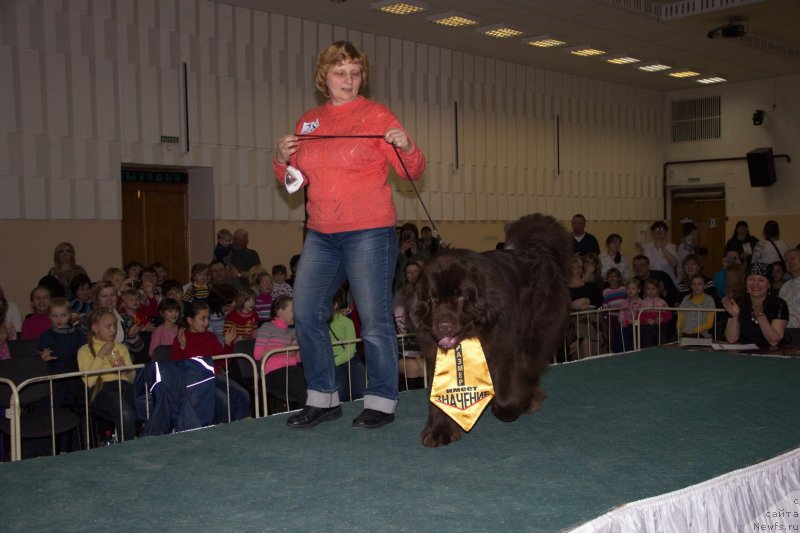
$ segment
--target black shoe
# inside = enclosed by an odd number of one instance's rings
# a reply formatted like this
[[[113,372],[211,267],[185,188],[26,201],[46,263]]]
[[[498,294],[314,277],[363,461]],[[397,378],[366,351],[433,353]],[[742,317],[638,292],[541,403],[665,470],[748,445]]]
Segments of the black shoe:
[[[332,420],[342,416],[341,405],[327,408],[322,408],[310,406],[306,406],[298,413],[288,418],[286,423],[291,428],[302,429],[311,428],[325,421]]]
[[[388,413],[366,408],[353,420],[352,425],[353,428],[366,429],[376,429],[381,427],[394,421],[395,417],[393,413]]]

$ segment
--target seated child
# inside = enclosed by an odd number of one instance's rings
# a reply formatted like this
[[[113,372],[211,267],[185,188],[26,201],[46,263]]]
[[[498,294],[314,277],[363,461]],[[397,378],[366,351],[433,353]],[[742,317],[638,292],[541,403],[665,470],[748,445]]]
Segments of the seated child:
[[[47,288],[39,286],[31,290],[30,297],[31,305],[34,312],[26,317],[22,325],[22,333],[21,338],[24,340],[36,340],[46,331],[51,328],[51,323],[48,311],[51,298],[51,293]]]
[[[140,262],[136,261],[130,261],[124,265],[123,270],[126,276],[126,279],[132,282],[131,286],[135,286],[136,282],[140,280],[142,271],[144,267]]]
[[[182,303],[184,291],[183,286],[178,280],[172,279],[165,279],[161,286],[161,293],[162,297],[168,297],[176,300]]]
[[[191,282],[184,292],[183,297],[184,305],[195,302],[207,302],[209,293],[208,278],[208,265],[204,263],[196,263],[191,270]]]
[[[149,353],[151,359],[156,348],[163,345],[172,345],[175,338],[178,332],[178,321],[180,317],[181,307],[179,302],[171,298],[163,298],[158,306],[158,309],[162,322],[153,332],[150,342]]]
[[[224,344],[225,328],[226,317],[234,307],[236,298],[238,293],[232,286],[225,283],[220,283],[212,286],[209,296],[209,320],[208,331],[216,335],[220,344]]]
[[[307,389],[302,368],[298,366],[301,360],[299,351],[289,351],[274,354],[266,362],[264,368],[267,392],[285,402],[289,407],[305,405]],[[296,338],[294,330],[289,328],[294,324],[293,299],[288,296],[282,296],[274,300],[271,311],[271,321],[265,323],[258,329],[254,351],[254,358],[259,362],[268,352],[296,345]]]
[[[668,310],[649,309],[641,313],[640,318],[640,347],[644,348],[658,345],[668,341],[667,334],[668,330],[667,327],[672,319],[672,312]],[[642,301],[642,308],[667,308],[668,306],[665,300],[660,297],[661,285],[659,281],[651,277],[644,281],[644,297]]]
[[[122,269],[115,267],[110,267],[104,271],[101,279],[112,283],[118,295],[126,287],[126,281],[128,281],[125,273]],[[127,285],[128,286],[132,286],[132,281]]]
[[[279,264],[272,266],[272,273],[273,283],[272,296],[273,300],[284,295],[292,297],[293,295],[293,288],[286,282],[287,274],[286,266]]]
[[[263,323],[271,318],[271,309],[273,300],[272,295],[273,284],[271,275],[266,272],[261,272],[255,276],[255,286],[258,291],[258,295],[256,299],[256,311],[258,315],[259,322]]]
[[[256,297],[255,293],[252,289],[245,287],[238,292],[235,302],[235,306],[226,317],[225,325],[226,337],[228,331],[232,329],[236,332],[235,341],[251,339],[255,338],[255,332],[258,322],[258,317],[255,311],[255,303]]]
[[[122,291],[122,303],[120,313],[121,325],[125,334],[125,338],[124,343],[128,346],[131,357],[134,362],[139,363],[143,362],[147,359],[146,342],[140,333],[151,333],[155,328],[145,315],[140,310],[141,303],[138,290],[131,288]]]
[[[157,285],[160,289],[167,278],[167,271],[164,264],[160,262],[153,262],[150,266],[157,274]]]
[[[209,303],[196,301],[185,307],[185,317],[186,327],[180,328],[173,342],[171,360],[181,360],[196,357],[210,357],[223,354],[230,353],[232,345],[235,340],[235,330],[226,331],[224,339],[224,345],[219,342],[214,334],[207,331],[209,319]],[[250,394],[236,382],[221,375],[225,366],[224,361],[215,362],[216,375],[215,380],[215,408],[214,423],[220,423],[244,418],[250,415]],[[230,405],[230,420],[228,415]]]
[[[639,279],[633,278],[627,282],[625,286],[627,297],[620,306],[620,311],[618,319],[620,330],[612,332],[612,348],[615,353],[633,350],[634,346],[633,339],[633,328],[638,317],[638,313],[642,306],[642,300],[639,295],[641,286]]]
[[[354,356],[356,352],[356,343],[333,346],[334,359],[336,372],[336,380],[340,401],[351,401],[355,399],[363,398],[364,389],[366,382],[365,371],[358,358]],[[346,292],[340,288],[334,297],[332,312],[328,322],[330,335],[332,343],[348,340],[356,340],[355,327],[352,320],[345,315],[349,312]]]
[[[160,316],[158,307],[160,290],[158,283],[158,276],[156,270],[150,267],[143,269],[141,274],[139,294],[141,302],[140,311],[147,317],[149,321],[155,325],[160,324]]]
[[[70,293],[69,302],[72,312],[80,316],[89,314],[92,308],[92,290],[90,278],[85,274],[77,274],[72,280],[70,286]]]
[[[608,285],[603,291],[603,308],[619,308],[623,303],[627,297],[627,289],[620,284],[622,279],[620,271],[616,268],[612,267],[606,273]]]
[[[112,371],[98,375],[90,375],[83,378],[86,385],[90,390],[89,399],[92,406],[104,416],[115,422],[118,438],[121,442],[135,437],[136,413],[134,403],[134,371]],[[133,365],[127,347],[114,341],[117,334],[117,320],[112,309],[99,307],[92,311],[89,320],[90,325],[87,344],[78,350],[78,366],[81,371],[111,369]]]
[[[38,339],[37,350],[48,365],[51,375],[73,372],[79,371],[77,359],[79,349],[87,343],[87,338],[83,331],[75,327],[72,321],[72,309],[68,302],[65,298],[54,298],[50,303],[48,312],[51,323],[51,328],[44,332]],[[54,405],[59,406],[66,404],[78,405],[83,403],[83,396],[80,378],[60,379],[54,382]]]
[[[217,234],[217,243],[213,251],[213,261],[223,261],[230,254],[233,235],[228,229],[220,229]]]
[[[690,285],[692,293],[684,298],[680,305],[680,309],[693,310],[698,310],[703,309],[708,311],[704,313],[697,311],[682,311],[678,312],[677,326],[680,336],[690,336],[708,338],[711,329],[714,323],[715,314],[713,310],[716,306],[713,298],[705,292],[706,286],[706,280],[704,276],[698,273],[693,275],[690,280]]]

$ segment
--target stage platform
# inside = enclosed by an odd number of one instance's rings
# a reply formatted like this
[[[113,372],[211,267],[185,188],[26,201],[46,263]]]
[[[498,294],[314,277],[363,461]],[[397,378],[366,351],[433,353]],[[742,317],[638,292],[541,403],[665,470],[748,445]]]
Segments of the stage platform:
[[[344,404],[344,418],[307,431],[288,430],[281,415],[53,457],[0,464],[0,517],[3,531],[427,531],[556,531],[576,527],[626,503],[680,490],[800,448],[800,358],[777,358],[660,348],[551,367],[543,382],[550,395],[541,411],[505,425],[487,411],[470,434],[457,443],[437,449],[421,448],[417,439],[427,414],[427,390],[402,393],[395,423],[376,431],[352,430],[350,420],[360,411],[361,403]]]

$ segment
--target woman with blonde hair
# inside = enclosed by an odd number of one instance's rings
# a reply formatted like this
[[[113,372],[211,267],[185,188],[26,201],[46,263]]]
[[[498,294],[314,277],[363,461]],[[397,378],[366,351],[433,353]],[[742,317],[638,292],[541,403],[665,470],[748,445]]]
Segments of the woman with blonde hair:
[[[292,428],[307,428],[342,416],[327,320],[335,293],[347,278],[359,309],[369,382],[364,399],[364,409],[352,422],[354,428],[375,429],[393,421],[398,395],[398,349],[392,313],[392,284],[398,251],[395,227],[397,219],[388,172],[390,164],[402,179],[417,180],[425,169],[425,156],[412,140],[396,116],[385,106],[359,95],[369,79],[368,59],[353,43],[338,40],[320,52],[314,79],[316,87],[329,101],[308,111],[297,122],[293,131],[279,139],[273,167],[276,176],[291,192],[297,186],[307,186],[307,232],[295,282],[296,323],[308,392],[306,405],[300,413],[288,418],[287,425]]]
[[[82,266],[76,264],[75,250],[72,244],[68,242],[61,242],[55,247],[53,255],[53,267],[49,270],[48,275],[54,276],[63,285],[68,297],[70,295],[69,290],[73,278],[79,274],[88,275]]]

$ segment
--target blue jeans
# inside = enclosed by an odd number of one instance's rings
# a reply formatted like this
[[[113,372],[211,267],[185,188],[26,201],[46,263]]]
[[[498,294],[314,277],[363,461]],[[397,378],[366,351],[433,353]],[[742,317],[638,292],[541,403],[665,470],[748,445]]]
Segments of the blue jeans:
[[[362,324],[361,336],[364,342],[368,385],[365,391],[364,407],[390,413],[394,412],[398,396],[398,383],[397,342],[392,310],[392,285],[398,248],[394,227],[388,227],[329,234],[309,230],[301,254],[294,287],[294,307],[297,338],[301,351],[308,392],[307,405],[317,407],[331,407],[340,403],[337,385],[334,358],[327,321],[332,310],[333,297],[345,279],[349,281]]]
[[[336,377],[338,388],[340,401],[350,401],[363,398],[365,385],[365,375],[364,370],[356,355],[347,362],[336,367]]]

